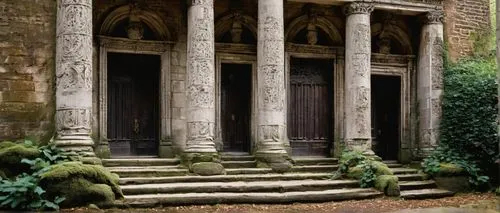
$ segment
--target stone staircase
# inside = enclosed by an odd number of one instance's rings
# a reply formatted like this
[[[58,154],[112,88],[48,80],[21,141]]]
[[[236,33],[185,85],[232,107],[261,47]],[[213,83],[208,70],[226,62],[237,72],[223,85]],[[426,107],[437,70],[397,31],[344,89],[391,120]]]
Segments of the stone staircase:
[[[180,165],[178,159],[143,158],[139,159],[103,159],[103,164],[111,171],[120,175],[120,184],[126,199],[115,204],[120,207],[146,207],[176,205],[211,204],[224,203],[282,203],[305,202],[319,202],[374,198],[384,194],[376,190],[360,188],[357,180],[330,180],[331,173],[338,168],[337,159],[331,158],[294,158],[295,165],[290,172],[282,174],[273,173],[270,168],[257,168],[255,158],[247,154],[237,153],[227,153],[222,155],[222,163],[226,170],[227,175],[207,176],[199,176],[189,173],[188,169]],[[418,199],[430,197],[440,197],[452,195],[450,193],[437,189],[433,181],[424,181],[423,175],[417,174],[417,170],[404,168],[395,162],[388,162],[391,167],[400,179],[401,193],[402,197],[408,199]]]

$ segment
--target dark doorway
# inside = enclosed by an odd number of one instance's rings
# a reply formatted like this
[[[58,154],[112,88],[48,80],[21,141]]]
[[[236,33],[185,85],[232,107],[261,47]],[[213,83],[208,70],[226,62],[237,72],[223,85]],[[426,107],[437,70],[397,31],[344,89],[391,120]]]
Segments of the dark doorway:
[[[222,138],[224,146],[224,151],[237,152],[249,152],[250,144],[250,128],[251,102],[251,98],[252,64],[229,64],[223,63],[221,66],[221,120]]]
[[[372,89],[372,126],[373,148],[376,154],[385,160],[396,160],[398,159],[400,139],[400,122],[401,88],[400,90],[401,80],[399,76],[372,75],[371,79]]]
[[[332,126],[333,120],[333,85],[332,81],[333,69],[333,61],[325,59],[312,59],[292,58],[290,64],[290,79],[288,115],[288,134],[292,150],[292,154],[296,156],[328,156],[333,136],[333,130]]]
[[[135,155],[146,156],[158,154],[159,110],[159,90],[160,68],[161,61],[159,56],[153,55],[121,54],[119,53],[108,53],[108,136],[111,153],[114,157],[119,156],[128,156]]]

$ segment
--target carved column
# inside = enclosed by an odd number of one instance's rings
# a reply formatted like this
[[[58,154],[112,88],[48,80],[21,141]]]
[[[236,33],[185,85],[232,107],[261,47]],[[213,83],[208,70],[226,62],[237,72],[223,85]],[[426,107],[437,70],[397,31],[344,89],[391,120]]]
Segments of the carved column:
[[[347,17],[346,28],[345,65],[345,116],[344,123],[346,148],[353,150],[358,150],[372,154],[371,147],[371,78],[370,74],[371,54],[371,40],[370,15],[374,8],[372,4],[361,2],[354,2],[349,4],[344,8]]]
[[[286,117],[285,102],[286,99],[284,67],[284,30],[283,7],[283,0],[258,0],[258,45],[257,49],[258,61],[258,70],[257,74],[258,88],[258,140],[255,154],[258,160],[267,164],[272,167],[279,167],[286,170],[289,163],[287,160],[288,155],[285,149],[285,144],[287,143],[285,121]]]
[[[186,84],[187,92],[187,136],[186,153],[216,153],[214,141],[215,109],[215,93],[214,42],[214,17],[213,0],[190,0],[191,5],[188,10],[188,25],[187,58]]]
[[[426,155],[437,145],[439,132],[439,128],[441,117],[441,106],[443,86],[443,78],[442,80],[443,70],[443,11],[431,11],[422,16],[423,25],[421,32],[421,41],[419,49],[417,81],[417,90],[419,125],[419,151],[418,155]]]
[[[56,133],[55,144],[62,149],[68,151],[73,151],[86,160],[96,160],[93,150],[93,141],[91,137],[92,93],[92,0],[57,0],[56,59]]]

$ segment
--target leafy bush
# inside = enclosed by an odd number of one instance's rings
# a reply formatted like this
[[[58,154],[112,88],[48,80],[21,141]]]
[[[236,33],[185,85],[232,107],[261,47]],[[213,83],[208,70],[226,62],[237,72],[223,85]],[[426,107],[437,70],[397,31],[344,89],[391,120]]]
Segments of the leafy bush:
[[[27,165],[30,170],[29,174],[24,172],[21,174],[16,176],[13,180],[0,178],[0,208],[4,209],[8,208],[13,209],[59,209],[59,205],[64,199],[64,198],[57,196],[51,201],[47,199],[46,192],[39,184],[42,174],[50,169],[50,165],[59,163],[67,159],[63,156],[59,154],[62,152],[54,146],[42,146],[37,149],[31,142],[26,140],[24,144],[17,144],[10,142],[5,142],[1,143],[1,147],[3,147],[0,152],[9,157],[10,158],[5,159],[10,165],[14,165],[17,163],[13,160],[18,160],[23,164]],[[37,157],[33,160],[25,158],[19,160],[20,156],[27,157]],[[34,150],[39,153],[36,155]],[[15,170],[15,168],[10,170]]]
[[[487,183],[489,178],[485,175],[495,176],[496,172],[495,160],[498,159],[498,140],[496,121],[498,109],[497,102],[496,65],[494,59],[482,58],[462,60],[455,64],[446,65],[444,75],[444,90],[442,110],[442,119],[440,129],[440,147],[429,157],[423,160],[423,166],[424,172],[432,175],[436,175],[446,169],[446,163],[456,165],[463,169],[470,177],[469,181],[472,185],[477,187]]]
[[[360,186],[363,188],[374,187],[378,177],[384,175],[393,175],[392,171],[382,162],[376,161],[375,156],[367,156],[360,152],[354,151],[343,151],[341,157],[339,161],[339,167],[337,171],[333,173],[332,179],[336,179],[340,178],[344,176],[360,180]]]

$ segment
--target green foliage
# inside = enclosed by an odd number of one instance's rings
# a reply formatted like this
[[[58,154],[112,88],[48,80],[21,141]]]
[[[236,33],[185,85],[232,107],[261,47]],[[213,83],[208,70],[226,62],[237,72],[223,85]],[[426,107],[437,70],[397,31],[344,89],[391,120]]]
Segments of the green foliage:
[[[444,78],[444,90],[442,112],[442,119],[440,127],[440,147],[429,157],[423,160],[423,171],[432,175],[437,175],[444,168],[446,171],[446,165],[443,167],[442,163],[448,163],[456,165],[461,168],[469,175],[472,186],[480,186],[488,182],[488,177],[484,174],[491,175],[495,174],[496,167],[494,162],[498,159],[498,140],[496,119],[498,110],[497,101],[496,66],[494,58],[477,58],[463,60],[455,64],[450,64],[445,67]],[[449,173],[449,171],[441,173]]]
[[[449,176],[460,175],[465,172],[469,177],[469,182],[472,186],[477,188],[483,186],[488,183],[489,177],[481,174],[481,170],[474,161],[470,159],[469,155],[464,155],[462,156],[457,152],[443,145],[434,151],[432,155],[426,158],[422,163],[422,167],[424,172],[430,175],[435,176]]]
[[[36,148],[31,141],[25,141],[25,144],[19,144],[8,142],[2,142],[1,149],[5,155],[10,157],[5,161],[12,165],[17,164],[12,159],[18,159],[22,156],[27,157],[37,157],[34,159],[23,158],[18,161],[29,166],[30,173],[23,173],[17,176],[13,180],[0,178],[0,209],[59,209],[59,205],[64,199],[64,198],[57,196],[51,201],[47,199],[46,192],[39,184],[41,176],[41,174],[49,170],[50,165],[63,161],[65,158],[60,155],[60,151],[53,146],[44,146]],[[32,150],[36,150],[37,154]]]
[[[0,168],[6,177],[14,177],[24,172],[29,172],[30,170],[29,165],[21,163],[21,159],[34,159],[40,156],[40,153],[36,146],[33,146],[32,142],[26,141],[23,143],[17,143],[7,141],[3,142],[0,142]]]
[[[354,151],[343,151],[341,157],[339,161],[339,167],[337,171],[333,174],[332,178],[337,179],[346,176],[349,178],[360,179],[360,186],[363,188],[374,187],[378,177],[382,175],[393,175],[392,171],[382,162],[376,161],[375,158],[377,156],[367,156],[360,152]]]

